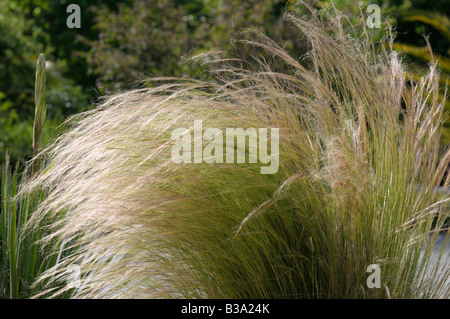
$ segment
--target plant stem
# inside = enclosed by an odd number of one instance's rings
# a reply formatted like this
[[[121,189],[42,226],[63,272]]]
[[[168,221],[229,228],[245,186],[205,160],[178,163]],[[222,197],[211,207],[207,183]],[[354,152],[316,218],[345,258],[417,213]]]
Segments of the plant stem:
[[[41,52],[37,61],[36,75],[35,92],[35,115],[33,129],[33,155],[35,159],[33,163],[33,172],[35,172],[40,168],[41,164],[41,159],[39,158],[39,154],[41,150],[43,139],[44,128],[44,124],[46,116],[46,80],[45,57]]]

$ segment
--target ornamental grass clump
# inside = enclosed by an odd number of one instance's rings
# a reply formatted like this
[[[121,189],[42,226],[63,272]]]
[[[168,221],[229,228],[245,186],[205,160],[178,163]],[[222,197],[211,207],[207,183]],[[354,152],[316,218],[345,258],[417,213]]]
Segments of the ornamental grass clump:
[[[439,102],[439,72],[432,63],[426,76],[415,82],[406,80],[401,60],[391,48],[392,38],[387,36],[383,52],[376,51],[370,29],[351,25],[339,12],[317,11],[305,5],[309,12],[305,17],[286,15],[286,22],[294,25],[309,45],[309,53],[300,59],[291,55],[272,40],[254,31],[252,40],[245,42],[246,48],[254,52],[252,61],[217,57],[211,62],[217,67],[208,80],[161,78],[155,80],[150,88],[137,89],[109,96],[95,109],[78,115],[69,120],[70,129],[42,152],[44,167],[22,190],[23,194],[38,189],[45,190],[46,196],[34,213],[29,227],[43,219],[54,220],[50,233],[41,243],[72,250],[57,265],[44,273],[36,283],[48,285],[43,292],[55,297],[69,293],[76,298],[419,298],[450,297],[448,281],[450,273],[444,248],[433,254],[438,237],[448,240],[444,232],[449,196],[438,188],[449,186],[444,174],[449,163],[450,153],[438,149],[443,114],[443,101]],[[225,132],[227,128],[279,128],[278,171],[272,174],[261,174],[261,162],[195,161],[175,162],[172,157],[174,129],[184,128],[192,135],[194,123],[201,119],[204,131],[210,128]],[[373,287],[368,284],[369,265],[379,265],[381,285]],[[202,137],[202,150],[217,139]],[[199,62],[216,57],[211,54],[196,57]]]

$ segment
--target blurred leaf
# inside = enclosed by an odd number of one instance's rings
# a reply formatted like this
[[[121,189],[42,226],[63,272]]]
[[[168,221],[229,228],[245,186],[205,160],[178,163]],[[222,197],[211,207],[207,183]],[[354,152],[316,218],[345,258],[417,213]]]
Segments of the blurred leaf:
[[[438,31],[450,42],[450,19],[446,15],[435,12],[431,12],[424,10],[408,10],[401,12],[401,18],[406,21],[416,21],[421,22],[427,24],[431,26]]]
[[[393,45],[394,49],[398,51],[407,53],[426,62],[430,62],[432,58],[429,51],[426,47],[416,47],[411,45],[399,43],[394,43]],[[435,56],[433,57],[440,68],[446,72],[450,72],[450,59],[440,56]]]

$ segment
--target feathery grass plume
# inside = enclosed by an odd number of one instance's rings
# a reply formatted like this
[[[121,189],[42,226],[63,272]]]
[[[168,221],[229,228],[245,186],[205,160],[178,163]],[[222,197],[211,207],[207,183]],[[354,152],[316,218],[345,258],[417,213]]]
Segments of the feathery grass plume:
[[[45,218],[55,221],[45,242],[58,242],[75,249],[41,277],[39,282],[51,284],[48,290],[55,297],[67,292],[76,298],[154,298],[158,297],[245,298],[425,298],[450,296],[448,281],[450,270],[444,263],[444,250],[432,254],[448,213],[448,194],[437,191],[450,158],[450,152],[440,154],[438,146],[444,105],[438,102],[439,73],[432,64],[427,76],[416,82],[406,82],[401,60],[390,48],[377,55],[369,29],[352,25],[353,34],[343,32],[344,16],[335,11],[317,11],[305,3],[308,13],[303,18],[287,14],[286,21],[296,26],[310,46],[310,53],[301,62],[264,35],[254,32],[254,40],[245,42],[255,50],[254,61],[220,60],[213,80],[157,79],[160,85],[121,93],[108,97],[95,109],[76,116],[69,121],[71,128],[43,151],[46,167],[21,191],[25,194],[35,188],[44,188],[48,195],[33,215],[35,222]],[[260,174],[261,163],[174,163],[171,158],[173,129],[183,127],[193,130],[194,120],[202,120],[203,128],[279,128],[279,171],[274,174]],[[369,288],[367,267],[377,263],[381,270],[381,288]],[[73,276],[72,267],[79,269],[78,276]]]

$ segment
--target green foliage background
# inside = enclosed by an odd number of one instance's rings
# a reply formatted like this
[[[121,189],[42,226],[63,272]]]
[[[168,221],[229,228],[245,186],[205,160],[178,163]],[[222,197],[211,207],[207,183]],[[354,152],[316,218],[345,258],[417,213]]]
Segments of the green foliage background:
[[[229,40],[245,37],[241,32],[244,28],[256,27],[296,54],[306,51],[295,29],[281,25],[282,15],[287,10],[292,11],[299,10],[294,0],[250,0],[245,2],[237,0],[128,0],[124,1],[90,0],[1,0],[0,10],[0,155],[8,149],[13,163],[20,158],[28,158],[31,153],[31,130],[34,106],[33,87],[35,62],[39,53],[44,53],[47,58],[48,90],[48,112],[46,139],[51,140],[58,132],[58,126],[67,116],[90,108],[98,97],[107,92],[131,88],[150,76],[206,76],[202,65],[185,63],[184,58],[208,51],[231,51],[240,43]],[[428,37],[443,73],[442,82],[443,89],[449,75],[449,15],[450,1],[399,0],[371,1],[364,0],[363,9],[370,3],[378,3],[382,9],[382,19],[389,18],[397,28],[397,50],[403,53],[410,66],[412,78],[420,73],[430,60],[424,35]],[[322,5],[329,6],[334,5],[356,19],[360,13],[359,2],[346,0],[322,0]],[[66,25],[67,16],[66,7],[72,3],[78,4],[81,9],[81,29],[69,29]],[[450,140],[450,126],[446,123],[441,146],[446,146]]]

